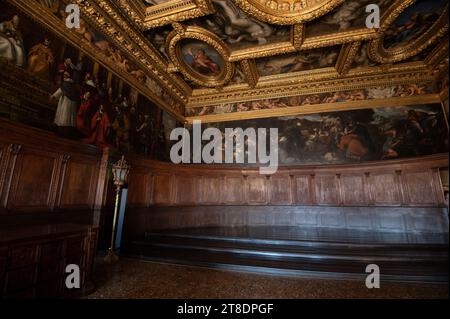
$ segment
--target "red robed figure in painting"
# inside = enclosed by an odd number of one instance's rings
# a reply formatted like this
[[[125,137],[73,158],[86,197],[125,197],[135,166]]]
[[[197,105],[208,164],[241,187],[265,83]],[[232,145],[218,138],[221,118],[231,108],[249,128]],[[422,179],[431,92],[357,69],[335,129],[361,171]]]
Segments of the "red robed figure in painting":
[[[98,147],[102,148],[108,146],[107,139],[108,131],[111,125],[109,118],[107,114],[104,109],[103,105],[100,105],[99,110],[95,114],[91,120],[90,127],[91,131],[91,135],[84,140],[85,143],[90,144],[96,145]]]
[[[91,108],[93,104],[93,99],[91,98],[91,94],[90,92],[86,92],[82,98],[82,104],[81,104],[78,112],[77,117],[76,123],[78,131],[84,135],[84,136],[88,136],[91,131],[91,124],[89,118],[89,114],[88,112]]]

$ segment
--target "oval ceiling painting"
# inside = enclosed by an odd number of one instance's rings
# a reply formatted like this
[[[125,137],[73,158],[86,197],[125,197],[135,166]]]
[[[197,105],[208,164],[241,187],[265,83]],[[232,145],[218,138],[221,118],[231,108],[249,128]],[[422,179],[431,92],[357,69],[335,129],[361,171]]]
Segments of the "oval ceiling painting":
[[[386,49],[394,49],[401,46],[410,44],[419,39],[421,36],[437,22],[444,11],[448,0],[418,0],[417,2],[406,9],[400,14],[391,27],[386,31],[383,44]]]
[[[193,73],[197,73],[200,77],[215,78],[220,78],[224,71],[225,66],[225,62],[222,56],[210,45],[204,42],[194,39],[183,39],[179,45],[181,55],[181,59],[184,63]]]

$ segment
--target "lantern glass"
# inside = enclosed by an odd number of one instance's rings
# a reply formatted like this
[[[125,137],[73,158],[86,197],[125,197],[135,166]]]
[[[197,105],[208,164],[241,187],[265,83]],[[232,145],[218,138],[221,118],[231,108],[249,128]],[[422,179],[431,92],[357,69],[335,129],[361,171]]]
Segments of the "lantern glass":
[[[122,158],[117,164],[113,165],[114,180],[116,185],[120,185],[120,186],[124,185],[127,181],[129,170],[130,169],[123,157]]]

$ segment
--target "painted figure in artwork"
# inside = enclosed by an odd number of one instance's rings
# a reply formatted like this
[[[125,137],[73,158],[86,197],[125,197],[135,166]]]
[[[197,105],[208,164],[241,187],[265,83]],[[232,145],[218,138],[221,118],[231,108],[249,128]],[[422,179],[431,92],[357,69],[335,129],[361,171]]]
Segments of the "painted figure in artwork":
[[[59,99],[55,118],[54,122],[58,127],[63,129],[62,132],[65,133],[71,133],[75,130],[70,130],[76,128],[77,111],[78,109],[79,93],[75,85],[68,72],[65,72],[63,76],[63,80],[60,87],[51,97],[53,99]]]
[[[12,19],[8,21],[0,22],[0,57],[4,58],[16,64],[17,66],[22,67],[25,65],[25,53],[23,41],[21,33],[19,30],[20,19],[16,14]]]
[[[216,63],[206,54],[205,50],[200,49],[198,50],[194,53],[192,48],[190,48],[189,53],[192,57],[193,61],[192,62],[192,67],[199,72],[199,73],[208,75],[213,74],[211,75],[216,75],[220,74],[221,70],[220,66]]]
[[[71,68],[72,62],[70,58],[66,58],[62,63],[58,64],[57,69],[56,77],[55,80],[58,85],[59,85],[62,83],[64,76],[64,75],[66,72],[70,74],[71,72]]]
[[[55,63],[54,55],[50,46],[50,41],[47,37],[43,43],[38,44],[32,47],[28,55],[28,71],[41,78],[50,79],[50,67]]]
[[[136,133],[138,134],[139,144],[139,150],[143,155],[147,156],[150,154],[151,146],[151,135],[153,131],[153,123],[149,115],[144,115],[140,114],[138,120],[137,128],[136,129]]]
[[[123,148],[129,149],[129,140],[130,122],[128,117],[126,113],[124,113],[120,106],[117,105],[115,108],[116,113],[114,122],[112,123],[112,127],[115,132],[116,137],[115,142],[117,148],[119,149]]]
[[[345,151],[347,158],[357,160],[361,160],[369,154],[369,149],[366,138],[370,138],[367,133],[361,125],[357,125],[351,121],[344,130],[344,134],[341,139],[339,144],[339,148],[341,151]]]
[[[90,129],[91,133],[84,141],[85,143],[95,145],[100,148],[103,148],[108,146],[107,138],[109,134],[109,132],[111,125],[108,115],[103,105],[100,105],[98,111],[95,113],[90,122]]]
[[[77,114],[77,119],[76,123],[77,129],[82,135],[87,136],[88,136],[91,131],[91,128],[89,114],[90,109],[93,107],[94,101],[91,92],[87,91],[83,96],[82,98],[80,107]]]
[[[396,148],[401,142],[402,141],[397,138],[397,133],[396,129],[393,128],[393,129],[386,131],[385,134],[387,137],[385,142],[383,145],[383,154],[382,159],[391,159],[399,157],[399,155],[396,149]]]

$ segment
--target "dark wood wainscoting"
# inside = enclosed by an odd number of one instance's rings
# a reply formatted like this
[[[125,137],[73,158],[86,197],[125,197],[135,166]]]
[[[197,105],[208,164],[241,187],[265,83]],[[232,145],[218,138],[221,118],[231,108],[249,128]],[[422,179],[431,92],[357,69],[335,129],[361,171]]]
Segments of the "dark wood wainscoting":
[[[99,216],[105,200],[108,180],[108,152],[70,140],[60,138],[48,132],[0,119],[0,296],[15,297],[27,296],[34,297],[60,296],[63,291],[61,283],[65,263],[74,263],[79,265],[82,271],[83,289],[87,286],[96,248]],[[52,276],[42,271],[48,267],[55,270]]]
[[[146,231],[158,229],[172,229],[198,227],[293,226],[330,227],[381,231],[418,232],[448,232],[448,219],[439,171],[449,166],[447,154],[412,159],[349,165],[280,167],[276,174],[268,176],[260,175],[258,169],[226,166],[193,165],[189,166],[165,164],[134,158],[129,159],[133,168],[130,176],[128,206],[125,229],[128,236],[139,235]]]
[[[202,206],[221,205],[225,206],[246,205],[265,205],[274,206],[283,205],[345,206],[444,207],[445,203],[439,170],[448,167],[448,155],[440,155],[413,159],[348,165],[281,167],[275,175],[260,175],[258,169],[227,166],[216,166],[200,165],[180,166],[149,161],[131,157],[132,170],[129,183],[130,195],[128,201],[129,207],[174,206]]]

